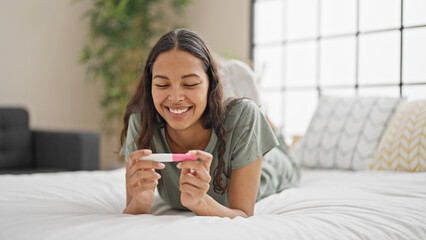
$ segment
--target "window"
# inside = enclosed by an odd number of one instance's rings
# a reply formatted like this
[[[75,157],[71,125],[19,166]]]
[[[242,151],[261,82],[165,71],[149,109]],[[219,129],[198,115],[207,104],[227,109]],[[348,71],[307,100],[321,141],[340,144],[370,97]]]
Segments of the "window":
[[[319,96],[325,94],[330,95],[391,96],[395,97],[402,96],[412,99],[426,98],[426,1],[421,0],[258,0],[252,0],[252,57],[254,69],[259,78],[261,96],[265,111],[274,124],[281,128],[287,137],[304,134],[317,104]]]

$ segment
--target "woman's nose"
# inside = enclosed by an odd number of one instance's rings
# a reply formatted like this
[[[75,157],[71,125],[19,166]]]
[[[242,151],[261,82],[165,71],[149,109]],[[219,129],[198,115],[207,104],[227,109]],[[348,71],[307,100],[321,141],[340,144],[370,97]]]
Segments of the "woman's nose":
[[[184,100],[185,97],[184,96],[183,91],[176,89],[175,89],[171,91],[169,95],[169,100],[174,103],[176,103]]]

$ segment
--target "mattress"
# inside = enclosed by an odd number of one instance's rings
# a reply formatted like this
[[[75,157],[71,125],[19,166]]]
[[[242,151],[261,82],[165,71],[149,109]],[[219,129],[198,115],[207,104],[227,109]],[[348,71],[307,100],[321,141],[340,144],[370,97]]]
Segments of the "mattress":
[[[125,204],[125,169],[119,169],[111,171],[86,171],[21,175],[0,175],[0,239],[166,239],[322,239],[426,239],[426,173],[373,172],[369,171],[355,172],[333,170],[311,170],[303,169],[299,186],[270,196],[256,203],[254,216],[247,218],[238,217],[234,219],[214,217],[195,216],[192,212],[183,212],[170,209],[156,194],[152,215],[134,215],[122,214]]]

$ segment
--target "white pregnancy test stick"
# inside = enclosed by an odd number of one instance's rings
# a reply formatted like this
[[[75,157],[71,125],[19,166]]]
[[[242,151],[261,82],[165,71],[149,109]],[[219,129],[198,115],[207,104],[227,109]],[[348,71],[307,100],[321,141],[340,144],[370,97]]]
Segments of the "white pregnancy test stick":
[[[145,156],[138,159],[141,160],[149,160],[159,162],[173,162],[190,161],[194,161],[198,159],[198,158],[188,154],[183,154],[161,153],[155,153],[148,156]]]

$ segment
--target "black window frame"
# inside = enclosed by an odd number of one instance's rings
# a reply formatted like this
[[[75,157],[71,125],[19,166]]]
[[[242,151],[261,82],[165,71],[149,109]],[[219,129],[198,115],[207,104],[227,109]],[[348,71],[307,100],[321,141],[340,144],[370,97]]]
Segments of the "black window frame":
[[[316,41],[317,49],[316,74],[316,87],[311,87],[283,86],[279,89],[284,95],[286,91],[309,90],[315,89],[319,99],[324,89],[355,89],[355,94],[358,95],[359,88],[384,87],[399,87],[399,96],[403,97],[403,86],[409,86],[426,85],[426,78],[418,82],[403,82],[403,60],[404,54],[403,50],[404,38],[404,30],[419,28],[426,28],[426,25],[404,26],[403,17],[404,19],[404,1],[400,0],[400,8],[401,12],[400,17],[400,28],[386,28],[369,31],[359,31],[360,8],[359,10],[360,0],[356,0],[356,32],[354,33],[330,35],[326,36],[321,36],[320,30],[321,8],[321,0],[318,0],[317,11],[317,27],[318,36],[313,38],[303,38],[288,40],[286,39],[279,42],[282,47],[290,44],[311,41]],[[400,54],[399,75],[399,83],[393,84],[389,83],[371,84],[359,84],[359,39],[361,35],[366,35],[384,32],[390,32],[392,31],[399,31],[400,37],[399,56]],[[355,63],[355,85],[330,85],[322,86],[320,82],[320,61],[321,53],[320,49],[322,40],[326,40],[340,38],[344,38],[347,37],[355,37],[356,44]],[[281,0],[251,0],[251,12],[250,16],[251,20],[250,41],[250,58],[253,63],[255,62],[254,55],[254,50],[256,46],[260,46],[277,45],[277,43],[263,43],[259,44],[254,42],[254,25],[255,11],[254,7],[256,2],[277,1]],[[269,88],[265,88],[264,91],[277,91],[277,87]]]

